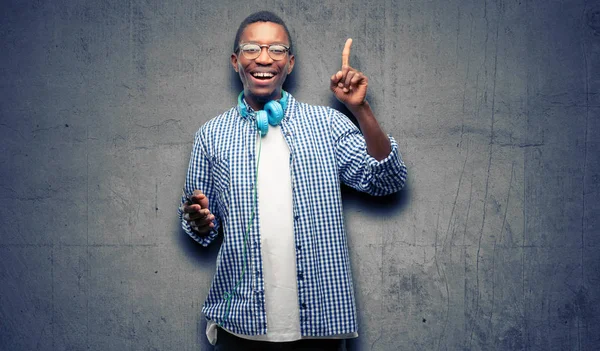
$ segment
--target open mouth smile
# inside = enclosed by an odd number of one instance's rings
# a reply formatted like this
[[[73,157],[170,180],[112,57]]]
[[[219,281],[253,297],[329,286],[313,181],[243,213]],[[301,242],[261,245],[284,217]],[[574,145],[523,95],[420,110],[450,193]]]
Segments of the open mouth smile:
[[[271,81],[276,75],[275,73],[271,72],[251,72],[250,75],[257,81],[266,83],[267,82]]]

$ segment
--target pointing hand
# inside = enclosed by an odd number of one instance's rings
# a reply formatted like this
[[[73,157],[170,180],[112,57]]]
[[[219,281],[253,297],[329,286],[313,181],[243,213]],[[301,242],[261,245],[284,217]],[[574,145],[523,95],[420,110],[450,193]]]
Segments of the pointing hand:
[[[362,73],[351,67],[349,64],[350,51],[352,43],[352,39],[348,38],[342,52],[342,65],[341,70],[332,75],[331,79],[330,88],[338,100],[344,104],[350,109],[358,106],[364,104],[368,85],[368,78]]]

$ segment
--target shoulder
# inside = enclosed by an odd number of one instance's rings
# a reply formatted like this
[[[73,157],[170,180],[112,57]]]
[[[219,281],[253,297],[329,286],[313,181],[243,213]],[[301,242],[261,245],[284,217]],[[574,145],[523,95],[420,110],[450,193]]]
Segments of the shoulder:
[[[196,134],[196,138],[204,138],[220,133],[229,128],[238,120],[237,116],[239,116],[236,108],[233,107],[228,110],[210,119],[206,122],[197,130]]]
[[[313,105],[301,102],[296,102],[296,111],[299,116],[295,116],[314,126],[319,126],[329,129],[347,125],[348,124],[352,124],[351,118],[333,107],[321,105]]]
[[[294,112],[301,117],[312,119],[315,117],[320,117],[319,120],[321,120],[324,118],[329,118],[335,114],[341,114],[340,112],[328,106],[320,105],[314,105],[303,102],[294,99]]]
[[[231,140],[235,128],[235,124],[241,120],[236,108],[232,108],[212,118],[203,124],[196,132],[194,138],[194,149],[199,148],[207,155],[213,155],[223,148],[226,143]]]
[[[234,117],[238,116],[238,113],[236,107],[233,107],[228,110],[214,117],[207,121],[204,125],[200,127],[200,130],[209,130],[217,128],[221,128],[225,127],[235,121]]]

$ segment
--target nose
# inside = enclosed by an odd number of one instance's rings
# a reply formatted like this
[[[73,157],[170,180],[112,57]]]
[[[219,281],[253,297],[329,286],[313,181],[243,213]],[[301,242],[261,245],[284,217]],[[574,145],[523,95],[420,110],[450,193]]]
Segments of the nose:
[[[268,47],[261,47],[261,51],[259,57],[258,57],[254,60],[259,64],[267,65],[268,64],[272,63],[273,61],[269,55],[268,52]]]

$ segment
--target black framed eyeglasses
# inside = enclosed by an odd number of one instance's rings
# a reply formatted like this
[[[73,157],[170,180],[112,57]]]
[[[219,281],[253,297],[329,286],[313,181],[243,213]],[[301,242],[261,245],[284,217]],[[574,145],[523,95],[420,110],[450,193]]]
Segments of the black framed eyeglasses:
[[[268,54],[270,58],[276,61],[284,59],[289,51],[289,47],[285,45],[281,44],[265,44],[261,45],[253,43],[240,44],[238,48],[246,59],[253,60],[259,57],[262,51],[262,47],[267,47]]]

